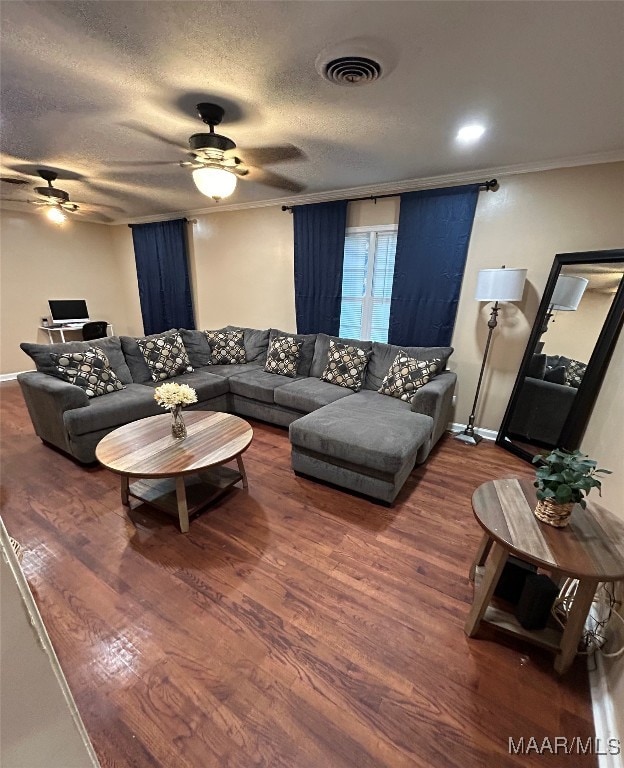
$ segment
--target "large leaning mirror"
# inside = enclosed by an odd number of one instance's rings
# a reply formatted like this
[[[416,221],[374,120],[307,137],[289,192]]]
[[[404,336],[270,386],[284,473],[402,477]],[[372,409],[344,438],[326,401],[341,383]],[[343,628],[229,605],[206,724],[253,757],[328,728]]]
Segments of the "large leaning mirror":
[[[579,446],[624,319],[624,249],[556,255],[512,393],[496,442],[520,457],[530,460],[536,454],[557,447],[573,450]]]

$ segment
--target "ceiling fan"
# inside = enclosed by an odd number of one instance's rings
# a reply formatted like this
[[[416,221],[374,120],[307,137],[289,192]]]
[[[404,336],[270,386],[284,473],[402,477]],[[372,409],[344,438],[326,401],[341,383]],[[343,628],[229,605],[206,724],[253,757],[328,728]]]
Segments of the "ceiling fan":
[[[67,214],[85,213],[104,222],[111,222],[111,218],[97,211],[97,207],[84,203],[71,202],[69,193],[51,184],[58,178],[58,172],[45,169],[38,169],[37,173],[43,180],[47,182],[47,186],[34,187],[34,190],[41,199],[32,200],[1,198],[9,202],[26,202],[32,205],[47,208],[45,212],[48,218],[55,223],[61,225],[67,220]],[[1,177],[0,181],[16,184],[26,184],[26,181],[12,177]]]
[[[197,105],[197,112],[202,121],[211,128],[209,133],[194,133],[189,139],[190,154],[193,159],[180,162],[181,168],[193,168],[193,181],[201,193],[217,201],[232,194],[236,188],[237,178],[243,178],[250,173],[243,160],[230,153],[236,149],[236,143],[227,137],[215,132],[215,126],[220,125],[226,111],[220,105],[203,102]],[[263,183],[270,183],[281,188],[300,192],[304,186],[278,175],[264,172],[258,180]],[[279,158],[279,147],[277,152],[273,152],[274,160]],[[286,147],[284,155],[288,155],[290,148]],[[254,155],[254,149],[248,153]]]
[[[305,189],[305,185],[260,167],[265,164],[276,163],[305,158],[304,153],[295,146],[288,144],[276,146],[242,149],[244,160],[232,153],[238,145],[228,137],[215,132],[215,127],[222,122],[225,112],[224,108],[217,104],[204,102],[195,105],[200,119],[209,126],[209,132],[195,133],[188,139],[188,147],[184,149],[191,159],[179,162],[179,166],[192,169],[193,179],[199,191],[217,201],[232,194],[235,190],[238,178],[246,178],[266,185],[293,192],[299,192]],[[178,143],[156,133],[135,123],[124,124],[150,138],[154,138],[181,149]],[[152,162],[140,162],[130,164],[137,166],[152,165]]]

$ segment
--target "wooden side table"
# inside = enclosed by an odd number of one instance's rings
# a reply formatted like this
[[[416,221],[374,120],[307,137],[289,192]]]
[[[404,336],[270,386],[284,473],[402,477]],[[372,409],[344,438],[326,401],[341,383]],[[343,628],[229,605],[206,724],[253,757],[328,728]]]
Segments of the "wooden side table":
[[[485,531],[471,569],[470,577],[476,582],[474,600],[465,625],[465,632],[470,638],[476,634],[482,621],[512,635],[518,636],[556,652],[554,667],[560,675],[569,668],[576,654],[587,617],[599,583],[624,580],[624,523],[598,504],[588,500],[586,511],[576,504],[567,527],[559,529],[540,522],[533,513],[537,501],[532,480],[501,479],[484,483],[473,493],[472,504],[476,520]],[[550,628],[535,631],[525,630],[512,614],[490,604],[493,593],[510,553],[552,573],[555,580],[565,577],[579,579],[578,588],[563,631]]]

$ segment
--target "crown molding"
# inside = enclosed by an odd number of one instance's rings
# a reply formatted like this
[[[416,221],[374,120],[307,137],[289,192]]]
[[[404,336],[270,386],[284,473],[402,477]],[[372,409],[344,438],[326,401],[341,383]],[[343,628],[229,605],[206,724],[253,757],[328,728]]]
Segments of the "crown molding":
[[[452,174],[448,174],[348,188],[338,189],[322,192],[238,203],[214,203],[209,207],[176,211],[171,213],[120,219],[110,222],[107,226],[147,223],[234,211],[286,205],[290,206],[344,199],[371,197],[439,187],[481,182],[490,178],[502,179],[509,176],[588,165],[594,165],[624,161],[624,151],[619,150],[551,160],[487,168]]]

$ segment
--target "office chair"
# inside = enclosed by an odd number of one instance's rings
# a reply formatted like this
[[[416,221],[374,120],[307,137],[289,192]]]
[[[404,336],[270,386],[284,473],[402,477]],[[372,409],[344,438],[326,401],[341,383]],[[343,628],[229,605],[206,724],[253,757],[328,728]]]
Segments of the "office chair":
[[[85,323],[82,329],[82,336],[84,341],[94,340],[105,337],[107,334],[107,321],[93,321]]]

